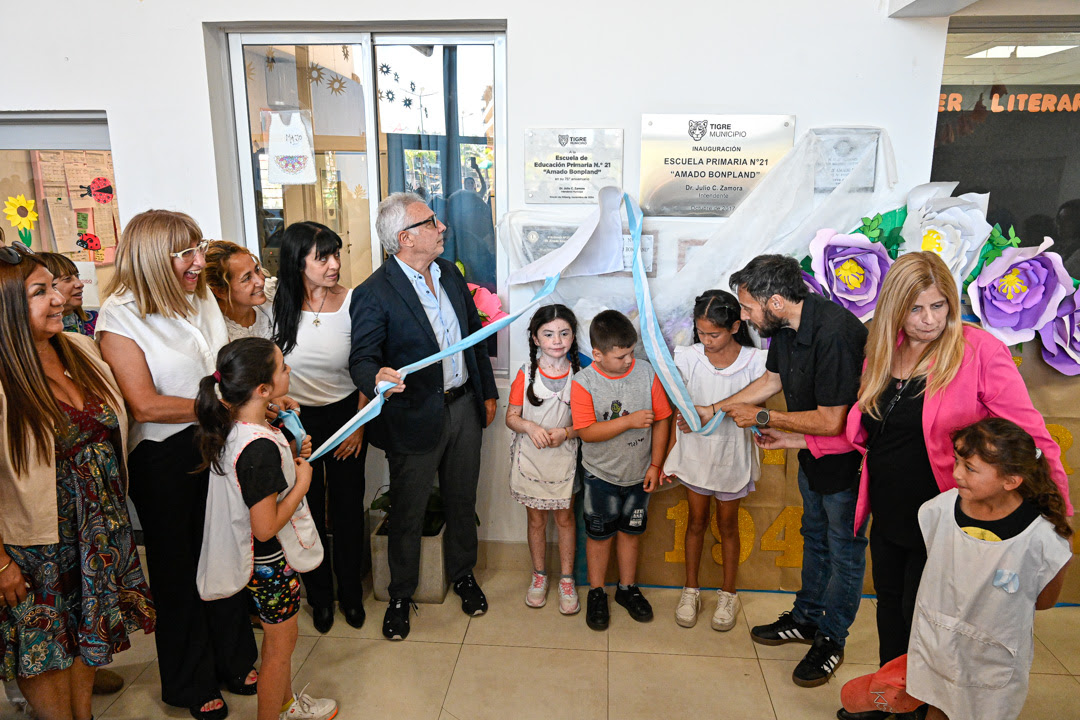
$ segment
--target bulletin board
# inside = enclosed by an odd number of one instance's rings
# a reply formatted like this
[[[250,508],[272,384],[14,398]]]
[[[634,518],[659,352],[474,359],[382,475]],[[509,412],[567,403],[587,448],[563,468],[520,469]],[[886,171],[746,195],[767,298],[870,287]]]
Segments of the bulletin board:
[[[113,263],[120,227],[111,151],[58,151],[31,151],[31,156],[35,193],[40,200],[39,204],[43,244],[49,240],[53,249],[78,261],[92,262],[97,265]]]

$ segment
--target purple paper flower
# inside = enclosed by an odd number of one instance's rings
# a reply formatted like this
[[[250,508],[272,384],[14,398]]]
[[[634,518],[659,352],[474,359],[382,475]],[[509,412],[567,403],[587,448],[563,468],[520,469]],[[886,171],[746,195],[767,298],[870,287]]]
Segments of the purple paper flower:
[[[848,309],[862,321],[867,321],[873,316],[880,290],[881,283],[892,262],[885,247],[879,243],[873,242],[861,234],[843,235],[832,229],[821,229],[809,245],[814,276],[833,301]]]
[[[813,275],[805,271],[802,271],[802,277],[808,289],[812,292],[821,295],[827,299],[831,299],[829,292],[821,285]]]
[[[1000,257],[985,266],[975,281],[968,286],[968,294],[974,311],[981,319],[985,329],[1010,346],[1033,339],[1037,331],[1056,318],[1062,301],[1072,288],[1070,276],[1065,270],[1059,254],[1043,252],[1054,243],[1048,237],[1039,247],[1005,248]]]
[[[1042,326],[1038,331],[1042,345],[1042,354],[1045,362],[1063,374],[1073,376],[1080,374],[1080,310],[1080,289],[1064,298],[1059,306],[1056,318]]]

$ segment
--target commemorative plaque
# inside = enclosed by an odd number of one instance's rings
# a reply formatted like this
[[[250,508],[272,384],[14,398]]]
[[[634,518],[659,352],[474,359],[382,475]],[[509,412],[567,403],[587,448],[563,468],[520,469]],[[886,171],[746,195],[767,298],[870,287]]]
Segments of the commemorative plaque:
[[[525,131],[525,199],[527,203],[574,203],[581,204],[596,203],[600,188],[610,185],[622,186],[623,129],[571,128],[534,128]]]
[[[727,217],[775,165],[793,146],[795,123],[794,115],[719,115],[649,114],[642,117],[640,205],[645,215],[656,216],[697,217]]]

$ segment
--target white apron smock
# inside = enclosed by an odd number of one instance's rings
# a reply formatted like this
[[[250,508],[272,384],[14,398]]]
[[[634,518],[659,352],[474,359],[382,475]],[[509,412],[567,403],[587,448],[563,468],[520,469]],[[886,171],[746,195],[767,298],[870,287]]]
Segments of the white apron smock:
[[[254,567],[254,542],[250,520],[250,511],[244,500],[235,469],[238,458],[247,445],[258,439],[270,439],[278,446],[284,476],[289,487],[278,495],[279,502],[295,484],[295,467],[288,443],[280,431],[269,426],[238,422],[234,424],[228,436],[221,460],[223,474],[211,469],[200,558],[197,570],[197,588],[202,599],[212,600],[230,597],[245,587],[251,579]],[[305,497],[296,508],[290,521],[276,535],[289,565],[299,572],[310,572],[322,563],[323,549]]]
[[[570,508],[573,496],[580,439],[569,438],[556,448],[537,449],[527,434],[515,432],[511,445],[510,493],[513,498],[527,507],[543,510]],[[571,426],[570,400],[573,374],[569,373],[560,392],[553,392],[544,384],[539,370],[532,383],[533,392],[542,404],[536,407],[525,396],[522,406],[522,417],[547,429]]]
[[[907,691],[913,696],[943,710],[951,719],[1008,720],[1018,717],[1026,699],[1030,670],[1034,654],[1033,628],[1036,598],[1072,556],[1068,541],[1057,534],[1050,522],[1040,516],[1017,536],[1001,541],[979,540],[967,534],[957,524],[953,513],[958,494],[954,487],[922,505],[918,515],[928,555],[917,597],[907,663]]]
[[[308,126],[299,112],[276,112],[271,114],[270,126],[268,133],[268,179],[270,183],[285,185],[294,184],[311,184],[316,182],[316,170],[312,144]]]

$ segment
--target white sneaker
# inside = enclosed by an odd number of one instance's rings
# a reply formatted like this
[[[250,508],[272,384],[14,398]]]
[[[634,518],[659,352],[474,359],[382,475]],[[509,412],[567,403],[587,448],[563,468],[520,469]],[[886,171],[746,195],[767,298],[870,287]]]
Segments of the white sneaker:
[[[525,602],[529,607],[538,608],[543,607],[546,603],[546,598],[548,587],[548,579],[547,575],[533,571],[531,583],[526,595]]]
[[[680,600],[675,612],[675,618],[678,625],[688,628],[693,627],[697,621],[697,617],[701,607],[700,592],[700,588],[688,588],[684,587],[681,595]]]
[[[560,579],[558,588],[559,596],[559,609],[561,614],[568,615],[576,614],[580,610],[579,597],[573,579],[568,577],[564,577]]]
[[[288,710],[280,713],[279,720],[330,720],[338,714],[338,706],[335,700],[324,698],[313,698],[305,693],[307,685],[295,697]]]
[[[711,622],[712,629],[719,631],[729,631],[735,624],[737,615],[740,605],[740,601],[736,593],[727,593],[721,589],[717,589],[718,603]]]

